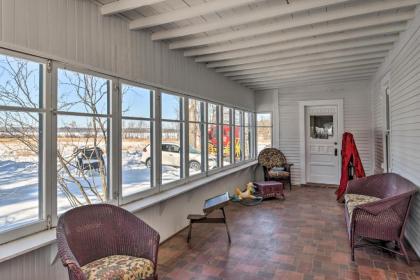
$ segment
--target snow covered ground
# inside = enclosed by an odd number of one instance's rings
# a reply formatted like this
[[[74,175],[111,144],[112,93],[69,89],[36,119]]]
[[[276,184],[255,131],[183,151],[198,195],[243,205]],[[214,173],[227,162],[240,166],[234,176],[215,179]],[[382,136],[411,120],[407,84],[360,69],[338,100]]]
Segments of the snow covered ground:
[[[38,165],[35,158],[28,157],[24,158],[20,157],[18,161],[11,159],[0,159],[0,231],[5,230],[23,223],[33,222],[37,220],[39,215],[39,202],[40,195],[38,177]],[[125,196],[146,190],[150,188],[150,169],[140,162],[140,158],[139,154],[127,152],[123,154],[123,195]],[[179,168],[167,166],[163,166],[162,183],[167,183],[179,179]],[[57,202],[58,212],[61,213],[72,207],[65,195],[58,188],[57,195]],[[101,179],[97,171],[87,172],[90,184],[95,182],[101,192]],[[70,182],[67,185],[71,193],[75,195],[81,201],[85,201],[77,185]],[[84,184],[84,189],[93,203],[100,202],[89,188],[87,184]],[[83,181],[82,177],[75,177]],[[72,172],[74,175],[78,172]]]

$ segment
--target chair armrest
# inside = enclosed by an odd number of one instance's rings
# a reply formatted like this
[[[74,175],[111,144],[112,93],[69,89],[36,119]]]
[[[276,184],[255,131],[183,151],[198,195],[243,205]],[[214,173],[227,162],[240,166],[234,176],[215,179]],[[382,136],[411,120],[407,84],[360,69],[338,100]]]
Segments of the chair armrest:
[[[290,172],[291,171],[291,167],[295,164],[291,164],[287,163],[283,165],[283,166],[287,172]]]
[[[359,205],[354,209],[358,208],[363,210],[375,216],[386,210],[399,203],[403,200],[408,198],[414,194],[414,192],[412,193],[407,193],[387,198],[386,198],[376,201],[364,204]]]

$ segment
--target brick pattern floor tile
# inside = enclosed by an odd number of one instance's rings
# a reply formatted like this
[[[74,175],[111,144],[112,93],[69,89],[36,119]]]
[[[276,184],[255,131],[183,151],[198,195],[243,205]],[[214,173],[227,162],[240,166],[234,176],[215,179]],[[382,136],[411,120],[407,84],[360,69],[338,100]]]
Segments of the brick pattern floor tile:
[[[356,250],[356,262],[351,262],[350,251],[343,214],[343,205],[335,202],[334,189],[314,187],[297,187],[286,193],[286,200],[267,200],[256,206],[244,206],[232,202],[227,208],[227,215],[233,243],[229,246],[224,225],[206,224],[197,224],[193,226],[192,240],[189,246],[186,241],[187,230],[184,230],[167,241],[160,247],[158,270],[159,280],[188,279],[215,280],[219,279],[250,280],[279,279],[292,280],[367,279],[365,280],[398,279],[420,280],[420,263],[411,249],[412,264],[408,266],[402,258],[376,248],[362,248]]]

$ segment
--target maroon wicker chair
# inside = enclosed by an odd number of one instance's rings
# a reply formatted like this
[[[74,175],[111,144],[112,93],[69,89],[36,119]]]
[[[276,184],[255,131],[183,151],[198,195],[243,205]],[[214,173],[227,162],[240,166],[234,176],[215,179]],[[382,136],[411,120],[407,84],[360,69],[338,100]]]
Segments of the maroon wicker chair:
[[[345,215],[352,253],[352,259],[354,262],[354,252],[355,248],[374,245],[405,257],[408,264],[409,260],[404,244],[404,234],[406,222],[411,202],[417,188],[413,183],[402,177],[393,173],[386,173],[353,180],[349,182],[345,197],[346,202],[345,207]],[[385,246],[387,242],[395,242],[395,249]]]
[[[62,215],[59,219],[57,229],[58,254],[60,257],[64,266],[68,268],[69,276],[70,280],[83,280],[87,279],[87,275],[82,271],[82,267],[100,259],[112,256],[126,256],[147,259],[149,264],[153,262],[153,275],[144,279],[157,279],[157,260],[159,241],[160,237],[157,232],[141,220],[131,213],[119,207],[107,204],[98,204],[79,207],[71,210]]]

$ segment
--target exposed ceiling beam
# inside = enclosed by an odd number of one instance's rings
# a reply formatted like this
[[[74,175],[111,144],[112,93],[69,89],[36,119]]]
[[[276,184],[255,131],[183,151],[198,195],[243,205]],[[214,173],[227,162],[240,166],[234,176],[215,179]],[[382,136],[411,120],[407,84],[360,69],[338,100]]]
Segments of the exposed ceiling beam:
[[[278,71],[285,69],[285,68],[290,69],[296,69],[313,66],[317,66],[333,64],[370,59],[379,58],[384,58],[388,54],[389,53],[386,51],[375,53],[369,54],[357,55],[346,57],[340,57],[327,59],[319,60],[309,62],[293,63],[284,65],[262,68],[255,69],[236,71],[224,73],[225,76],[230,77],[245,75],[254,74],[264,73]]]
[[[295,69],[291,68],[285,68],[281,70],[256,74],[252,74],[232,77],[230,79],[235,81],[240,80],[252,79],[261,78],[275,77],[279,75],[290,74],[303,73],[305,72],[319,70],[319,71],[331,69],[341,69],[346,67],[365,66],[369,65],[373,66],[374,65],[376,66],[385,60],[382,58],[376,58],[374,59],[367,59],[360,61],[355,61],[339,63],[326,65],[321,65],[302,67]]]
[[[346,50],[355,48],[371,46],[378,46],[392,43],[396,41],[398,37],[397,35],[390,35],[390,36],[371,38],[359,41],[341,42],[331,44],[319,45],[318,46],[302,48],[294,50],[277,52],[269,54],[253,56],[242,58],[227,60],[212,62],[207,64],[207,67],[212,68],[224,67],[238,65],[242,65],[261,62],[287,58],[294,57],[304,56],[312,54],[321,54],[326,53],[332,51],[342,50]]]
[[[339,51],[322,53],[322,54],[311,55],[296,57],[282,59],[264,62],[235,66],[225,67],[216,69],[216,73],[217,72],[223,73],[228,72],[246,70],[264,68],[283,65],[299,63],[316,61],[334,58],[339,58],[357,55],[364,54],[381,52],[388,51],[392,48],[392,44],[388,44],[386,45],[366,47],[349,49]]]
[[[177,28],[163,31],[159,31],[152,34],[152,40],[159,40],[185,36],[215,30],[226,28],[258,21],[265,20],[294,13],[341,3],[349,1],[350,0],[313,0],[309,1],[304,1],[294,2],[288,5],[282,0],[283,4],[273,7],[262,8],[246,14],[241,14],[221,19],[217,21]]]
[[[345,78],[330,78],[322,79],[304,80],[300,80],[276,84],[277,85],[249,87],[255,90],[262,90],[273,89],[283,87],[290,87],[299,85],[300,86],[303,84],[310,84],[310,85],[322,83],[335,82],[346,82],[358,80],[368,80],[370,79],[372,75],[357,75],[353,76],[349,76]]]
[[[270,81],[264,82],[246,82],[240,83],[243,85],[248,87],[249,86],[258,86],[276,84],[283,82],[286,82],[295,80],[314,79],[323,78],[340,77],[344,77],[352,75],[368,75],[373,74],[375,73],[377,69],[369,69],[371,70],[359,71],[354,71],[338,73],[316,74],[308,75],[294,76],[294,77],[274,79]]]
[[[302,39],[280,44],[276,44],[240,50],[221,53],[206,55],[199,57],[194,61],[198,62],[203,62],[223,60],[245,57],[264,54],[286,50],[316,45],[348,40],[352,40],[365,37],[367,38],[373,36],[387,34],[398,33],[405,30],[406,24],[400,23],[401,24],[383,26],[359,30],[352,31],[336,34],[325,35],[314,38]]]
[[[280,46],[284,49],[287,49],[288,46],[294,46],[290,48],[302,47],[320,44],[340,41],[363,37],[374,36],[380,34],[384,34],[397,33],[406,29],[406,23],[396,23],[394,24],[383,25],[379,26],[353,30],[340,33],[336,33],[318,36],[319,37],[311,37],[294,40],[281,43],[270,44],[270,45],[257,46],[250,48],[220,52],[221,56],[223,54],[237,53],[274,47],[275,46]],[[205,48],[207,49],[202,48],[200,49],[194,49],[183,52],[185,56],[215,55],[219,53],[213,54],[215,53],[209,54],[210,50],[212,52],[216,51],[215,49]]]
[[[224,42],[242,38],[247,38],[257,36],[251,40],[218,46],[219,51],[226,51],[230,49],[251,47],[260,44],[267,44],[299,38],[340,31],[401,21],[414,18],[414,11],[409,11],[398,14],[388,14],[377,16],[368,15],[362,18],[351,18],[344,21],[335,22],[330,25],[303,30],[287,30],[294,28],[327,22],[327,21],[340,20],[351,17],[389,10],[389,6],[395,8],[398,2],[391,2],[389,3],[373,3],[365,5],[370,7],[359,6],[346,8],[346,9],[328,12],[321,15],[319,13],[300,18],[282,20],[273,24],[270,24],[248,28],[242,30],[220,33],[222,34],[210,35],[205,37],[188,39],[174,42],[169,45],[170,49],[188,48]],[[289,31],[279,34],[264,35],[268,33],[278,32],[284,30]]]
[[[208,14],[214,12],[225,10],[252,3],[257,2],[262,0],[228,0],[230,1],[222,0],[215,0],[211,2],[205,2],[201,4],[176,10],[163,13],[147,17],[140,18],[134,20],[129,23],[129,28],[133,30],[134,29],[140,29],[169,23],[187,19],[199,16]]]
[[[101,8],[101,14],[104,15],[110,15],[127,11],[139,8],[145,6],[154,4],[166,1],[164,0],[118,0],[120,1],[115,1],[108,4],[103,5]]]

